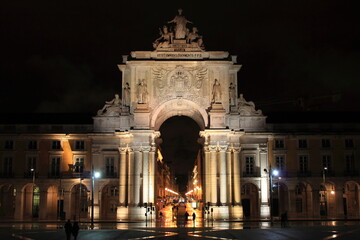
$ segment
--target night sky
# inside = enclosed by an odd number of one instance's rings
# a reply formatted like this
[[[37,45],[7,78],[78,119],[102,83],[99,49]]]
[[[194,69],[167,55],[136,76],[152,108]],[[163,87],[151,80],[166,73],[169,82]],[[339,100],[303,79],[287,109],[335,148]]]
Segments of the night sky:
[[[212,3],[208,1],[92,1],[27,1],[5,0],[1,2],[0,17],[1,44],[0,65],[1,80],[0,97],[1,113],[94,113],[103,106],[105,100],[110,100],[115,93],[121,92],[121,74],[117,67],[122,61],[122,55],[126,55],[135,50],[152,50],[152,43],[159,35],[159,28],[176,15],[178,8],[182,8],[187,19],[193,22],[203,37],[206,50],[222,50],[238,56],[238,63],[244,65],[238,75],[240,92],[244,93],[245,98],[254,102],[265,113],[275,111],[359,111],[360,67],[360,18],[359,9],[355,7],[355,1],[337,0],[286,0],[258,1],[254,0],[218,1]],[[306,106],[302,108],[297,102],[300,97]]]

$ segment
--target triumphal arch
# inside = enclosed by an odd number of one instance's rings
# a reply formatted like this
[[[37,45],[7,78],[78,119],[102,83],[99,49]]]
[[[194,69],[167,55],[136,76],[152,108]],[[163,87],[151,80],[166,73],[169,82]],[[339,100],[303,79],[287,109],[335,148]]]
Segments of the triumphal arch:
[[[267,139],[257,136],[256,132],[264,131],[266,127],[265,118],[260,110],[256,110],[254,103],[246,100],[238,91],[238,73],[241,67],[236,58],[225,51],[206,51],[203,40],[196,27],[190,27],[192,23],[183,16],[180,9],[178,15],[160,30],[160,37],[153,42],[154,51],[134,51],[128,56],[123,56],[123,63],[117,66],[122,73],[122,92],[116,95],[112,101],[107,102],[94,119],[94,129],[92,157],[94,164],[110,151],[120,151],[119,180],[119,196],[118,219],[144,219],[143,203],[155,204],[156,200],[155,186],[157,142],[161,137],[159,130],[163,122],[174,116],[186,116],[194,120],[200,127],[199,140],[203,147],[202,179],[203,201],[212,207],[214,219],[243,218],[243,210],[241,202],[241,184],[240,173],[242,169],[240,158],[242,151],[251,151],[258,156],[256,165],[263,169],[267,169]],[[259,195],[261,217],[269,216],[267,175],[261,170],[261,174],[258,179],[262,191]]]

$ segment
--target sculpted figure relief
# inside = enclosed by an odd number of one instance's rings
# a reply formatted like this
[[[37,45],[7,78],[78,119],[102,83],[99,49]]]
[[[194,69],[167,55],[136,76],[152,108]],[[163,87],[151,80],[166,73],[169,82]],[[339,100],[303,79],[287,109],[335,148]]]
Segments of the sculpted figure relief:
[[[120,99],[118,94],[115,94],[115,98],[110,101],[105,101],[105,106],[104,104],[103,108],[98,111],[98,115],[110,115],[115,113],[119,113],[120,111],[121,103],[121,99]]]
[[[189,21],[183,16],[182,15],[182,9],[178,9],[178,13],[179,13],[174,19],[168,22],[169,23],[174,23],[176,24],[175,29],[175,38],[178,39],[184,39],[186,36],[187,29],[186,28],[186,24],[189,23],[193,23]]]
[[[148,93],[147,90],[147,86],[145,82],[145,79],[142,79],[137,86],[137,93],[138,103],[143,104],[147,103],[147,97]]]
[[[262,111],[260,110],[255,110],[255,106],[254,102],[250,101],[246,101],[242,94],[240,94],[240,96],[238,100],[238,109],[240,114],[243,115],[262,115]]]
[[[221,96],[222,94],[220,82],[216,79],[215,80],[215,81],[213,85],[212,96],[212,102],[215,103],[221,103]]]
[[[130,106],[130,87],[128,82],[126,82],[125,85],[124,90],[124,94],[123,105],[126,106]]]

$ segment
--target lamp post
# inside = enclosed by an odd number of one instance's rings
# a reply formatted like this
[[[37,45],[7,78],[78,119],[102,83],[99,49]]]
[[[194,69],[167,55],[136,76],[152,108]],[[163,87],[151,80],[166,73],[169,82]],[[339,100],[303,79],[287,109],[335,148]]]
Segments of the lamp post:
[[[100,172],[95,171],[95,173],[93,170],[92,175],[92,192],[91,209],[91,224],[90,228],[93,229],[94,227],[94,192],[95,178],[100,178]]]
[[[273,180],[273,176],[277,176],[279,175],[279,171],[275,169],[271,169],[271,165],[269,168],[269,170],[265,169],[264,170],[265,172],[269,174],[269,187],[270,209],[270,217],[271,225],[273,222]]]
[[[323,205],[322,203],[323,211],[323,215],[326,216],[327,216],[327,199],[326,192],[327,194],[326,189],[326,172],[328,168],[326,167],[324,167],[323,170],[323,195],[324,193],[323,198]]]

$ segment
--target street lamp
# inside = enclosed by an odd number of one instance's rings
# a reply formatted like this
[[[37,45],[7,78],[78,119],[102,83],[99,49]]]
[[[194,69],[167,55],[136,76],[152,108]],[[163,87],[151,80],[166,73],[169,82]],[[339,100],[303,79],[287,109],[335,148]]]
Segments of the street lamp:
[[[322,202],[321,207],[322,209],[320,210],[324,217],[325,216],[327,215],[327,198],[326,193],[327,195],[326,188],[326,171],[329,169],[326,167],[324,167],[322,172],[323,178],[323,204]]]
[[[269,170],[265,169],[264,168],[264,172],[268,173],[269,175],[269,185],[270,205],[270,220],[272,224],[273,222],[273,190],[273,176],[277,176],[279,175],[279,171],[276,169],[271,169],[271,165],[269,168]]]
[[[93,229],[94,227],[94,192],[95,178],[100,178],[100,172],[95,171],[95,173],[93,170],[92,179],[92,198],[91,203],[92,201],[91,208],[91,224],[90,228]]]

